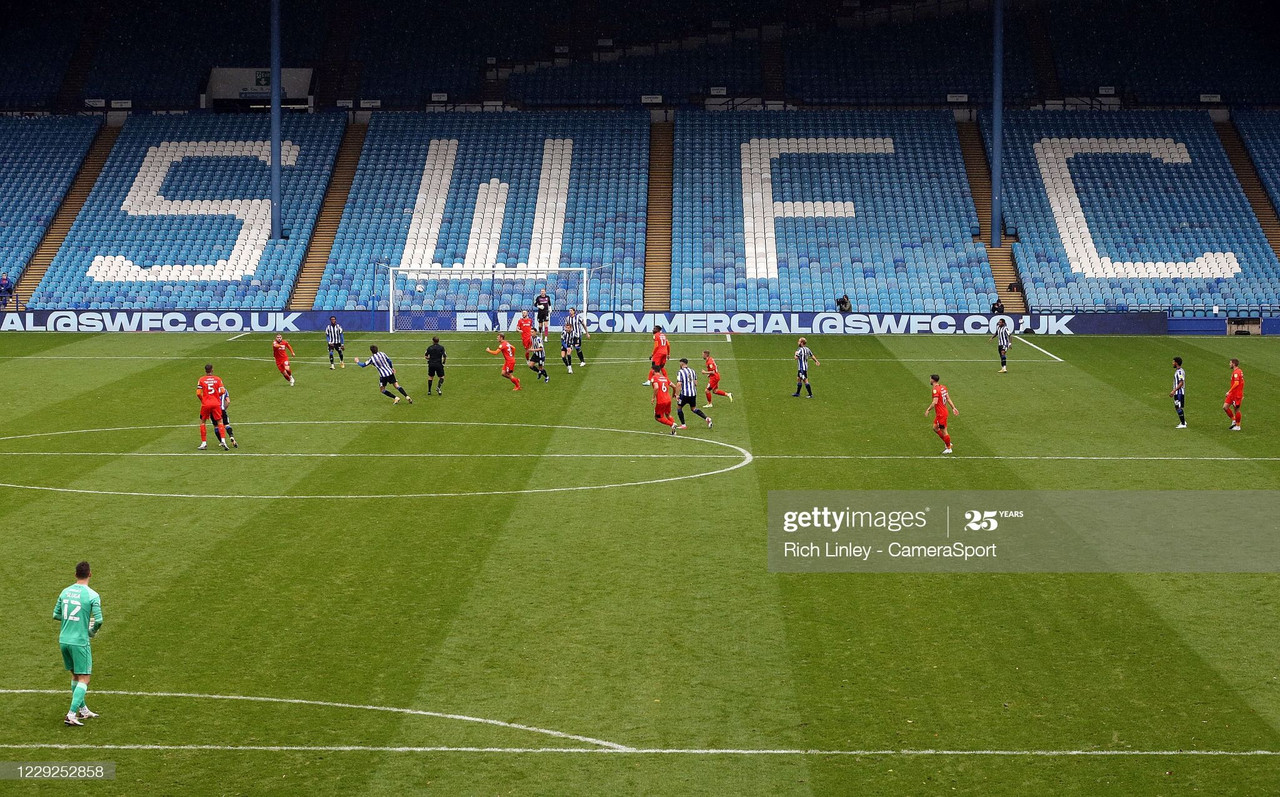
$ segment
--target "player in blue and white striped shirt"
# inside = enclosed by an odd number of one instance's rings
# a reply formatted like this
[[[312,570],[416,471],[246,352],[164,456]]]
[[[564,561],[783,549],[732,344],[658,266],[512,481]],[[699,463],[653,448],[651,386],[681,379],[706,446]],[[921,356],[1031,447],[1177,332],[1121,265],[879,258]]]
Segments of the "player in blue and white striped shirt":
[[[228,416],[229,394],[224,387],[220,400],[220,404],[224,427],[227,438],[232,447],[238,448],[231,423]]]
[[[388,384],[393,385],[399,393],[407,399],[409,404],[413,404],[413,400],[398,383],[391,360],[385,354],[380,352],[376,345],[370,345],[371,357],[363,363],[358,357],[354,360],[361,369],[371,365],[377,370],[379,377],[379,392],[393,399],[393,404],[398,404],[401,398],[396,396],[387,389]]]
[[[688,358],[681,358],[677,379],[679,387],[679,395],[677,411],[680,425],[678,429],[686,429],[684,409],[687,405],[694,414],[704,419],[710,429],[713,424],[712,419],[703,413],[697,406],[697,374],[689,365]]]
[[[1185,371],[1183,367],[1183,361],[1181,357],[1174,357],[1172,361],[1174,370],[1173,388],[1170,393],[1170,397],[1174,399],[1174,406],[1179,418],[1179,424],[1175,429],[1183,429],[1187,428],[1184,411],[1185,403]]]
[[[1011,344],[1011,331],[1006,323],[1005,319],[1002,318],[997,321],[996,329],[989,339],[996,339],[998,344],[998,350],[1001,362],[1001,366],[999,373],[1007,373],[1007,360],[1006,356]]]
[[[813,398],[813,393],[808,377],[808,369],[810,361],[815,367],[821,364],[808,347],[806,338],[802,337],[798,339],[798,348],[794,355],[797,365],[797,379],[796,392],[791,395],[799,398],[801,387],[806,389],[808,398]]]
[[[545,383],[549,383],[549,376],[546,371],[545,365],[546,359],[544,336],[543,332],[539,332],[533,336],[528,355],[528,367],[535,372],[537,378]]]
[[[338,325],[336,316],[331,316],[325,331],[328,348],[328,354],[330,362],[330,370],[334,370],[334,354],[336,350],[338,357],[341,362],[341,367],[345,369],[344,352],[344,331],[342,327]]]
[[[566,328],[569,333],[569,343],[577,355],[581,367],[586,365],[583,348],[583,338],[590,338],[585,317],[577,313],[576,308],[570,307],[568,311],[568,318],[566,322]]]

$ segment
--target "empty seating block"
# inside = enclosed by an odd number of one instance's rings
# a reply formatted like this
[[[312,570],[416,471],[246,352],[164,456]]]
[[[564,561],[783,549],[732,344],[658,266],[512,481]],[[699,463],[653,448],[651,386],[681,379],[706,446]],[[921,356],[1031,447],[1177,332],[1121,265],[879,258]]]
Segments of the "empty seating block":
[[[0,273],[7,273],[15,283],[36,249],[55,214],[99,128],[99,119],[79,117],[45,117],[33,119],[0,118]]]
[[[46,109],[51,104],[58,90],[80,33],[80,15],[75,8],[62,8],[55,4],[30,4],[17,5],[7,8],[5,22],[0,27],[0,109]]]
[[[667,104],[682,104],[706,97],[713,86],[725,87],[728,97],[759,96],[761,89],[761,70],[758,45],[750,40],[728,45],[702,47],[653,55],[628,55],[612,61],[580,62],[542,68],[522,74],[513,74],[507,83],[512,97],[536,105],[639,105],[642,95],[661,95]]]
[[[1252,162],[1274,207],[1280,208],[1280,112],[1276,111],[1246,112],[1237,110],[1233,115],[1236,126],[1247,146]]]
[[[834,311],[836,298],[847,292],[856,310],[866,312],[984,312],[997,295],[984,245],[972,241],[979,227],[952,116],[948,111],[900,112],[823,111],[803,112],[683,113],[677,116],[675,143],[672,302],[676,311]]]
[[[1206,112],[1057,112],[1015,111],[1007,114],[1004,182],[1007,229],[1020,237],[1013,250],[1034,309],[1132,310],[1163,309],[1194,313],[1277,302],[1280,297],[1280,267],[1223,151]],[[983,118],[983,129],[990,148],[990,119]]]
[[[288,240],[270,242],[269,161],[269,119],[264,115],[201,115],[193,116],[135,116],[127,122],[98,181],[31,302],[34,307],[201,309],[283,309],[301,264],[327,183],[345,122],[341,115],[287,115],[283,121],[282,225]]]
[[[591,268],[589,306],[593,309],[638,310],[642,304],[649,117],[642,112],[558,113],[383,113],[374,116],[315,305],[317,309],[388,309],[388,266],[421,268],[412,285],[400,284],[398,310],[500,310],[528,308],[544,283],[561,309],[581,292],[580,275],[545,276],[559,268]],[[450,275],[450,269],[491,269],[500,279]]]

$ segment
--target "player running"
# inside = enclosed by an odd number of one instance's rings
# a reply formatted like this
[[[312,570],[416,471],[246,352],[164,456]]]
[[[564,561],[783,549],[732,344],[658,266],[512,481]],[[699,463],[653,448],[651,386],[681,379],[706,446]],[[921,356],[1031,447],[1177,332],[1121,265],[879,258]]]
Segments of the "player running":
[[[571,320],[567,320],[562,329],[560,338],[561,360],[565,366],[569,374],[573,374],[572,359],[572,345],[573,328]]]
[[[64,719],[64,725],[74,727],[84,726],[81,720],[100,716],[88,708],[85,699],[92,672],[91,640],[101,628],[104,621],[99,594],[87,585],[92,575],[88,561],[80,561],[75,568],[76,582],[61,592],[56,602],[52,617],[61,623],[59,643],[65,668],[72,673],[72,697],[69,710]]]
[[[690,366],[687,358],[683,358],[679,361],[681,366],[677,374],[677,379],[679,386],[679,397],[677,411],[680,423],[679,428],[683,430],[687,428],[684,415],[684,409],[687,405],[694,414],[705,419],[708,429],[713,426],[712,419],[700,410],[696,406],[697,390],[697,375]]]
[[[544,341],[544,336],[540,333],[534,336],[529,354],[528,367],[536,373],[537,378],[545,383],[549,383],[549,376],[545,368],[546,356]]]
[[[941,454],[952,454],[951,438],[947,430],[948,412],[947,406],[949,403],[951,411],[958,416],[958,409],[950,397],[947,388],[941,384],[939,375],[934,374],[930,376],[932,397],[931,404],[926,410],[926,416],[932,411],[934,415],[934,432],[943,440],[945,447]]]
[[[549,323],[552,307],[552,301],[548,295],[544,286],[540,291],[539,296],[535,297],[534,304],[537,316],[537,330],[542,336],[546,337],[550,331]]]
[[[222,412],[222,403],[226,390],[221,378],[213,374],[213,364],[205,364],[205,375],[197,381],[197,395],[201,402],[200,419],[200,433],[201,441],[196,450],[207,450],[207,436],[206,423],[211,417],[214,422],[216,432],[221,448],[229,451],[226,439],[227,432]]]
[[[529,318],[527,310],[521,310],[521,316],[516,325],[521,337],[521,341],[525,354],[526,361],[529,361],[529,354],[532,346],[533,330],[533,321]]]
[[[1183,361],[1181,357],[1174,357],[1172,361],[1174,370],[1173,388],[1169,394],[1172,399],[1180,422],[1174,429],[1183,429],[1187,428],[1184,411],[1185,403],[1185,371],[1183,367]]]
[[[366,361],[362,362],[359,357],[355,357],[355,363],[362,368],[372,365],[377,370],[379,377],[379,392],[393,399],[393,405],[400,403],[401,398],[396,396],[387,389],[388,384],[393,385],[398,392],[407,400],[409,404],[413,404],[413,400],[399,384],[396,377],[395,370],[390,359],[385,353],[381,353],[376,345],[370,345],[371,357]]]
[[[1240,408],[1242,403],[1244,386],[1244,377],[1237,358],[1233,358],[1229,360],[1232,370],[1229,388],[1224,400],[1223,409],[1231,420],[1230,431],[1241,431],[1241,413]]]
[[[672,396],[672,385],[665,373],[656,373],[651,380],[654,393],[653,399],[655,420],[669,427],[671,436],[677,434],[676,422],[671,418]]]
[[[224,385],[224,389],[221,395],[220,405],[222,416],[222,420],[226,434],[226,438],[233,448],[238,448],[232,425],[229,419],[228,411],[229,399],[229,394]]]
[[[502,354],[504,360],[501,372],[501,376],[514,384],[513,391],[521,390],[520,380],[514,376],[515,362],[514,349],[506,339],[504,333],[499,333],[497,337],[498,343],[498,349],[486,349],[487,353],[494,355]]]
[[[998,373],[1007,373],[1007,359],[1006,355],[1011,345],[1011,333],[1010,329],[1006,323],[1005,319],[1002,318],[997,321],[997,325],[994,333],[990,336],[989,340],[993,339],[997,340],[999,357],[1001,362],[1001,367]]]
[[[806,389],[808,398],[813,398],[813,392],[808,377],[808,368],[811,360],[815,367],[821,364],[808,347],[806,338],[802,337],[798,341],[798,348],[794,355],[797,365],[797,381],[796,390],[791,397],[799,397],[801,388]]]
[[[283,338],[281,334],[276,334],[273,343],[273,353],[278,370],[290,385],[293,386],[295,382],[291,369],[289,356],[297,356],[290,343]]]
[[[590,339],[590,335],[585,318],[577,313],[575,307],[569,307],[568,312],[568,317],[566,324],[570,331],[569,341],[578,357],[580,366],[586,365],[582,342],[584,337]]]
[[[651,356],[651,367],[648,377],[643,385],[647,386],[651,385],[655,374],[660,373],[665,377],[667,376],[665,366],[669,356],[670,346],[661,326],[655,326],[653,334],[654,347]]]
[[[344,352],[345,348],[344,341],[344,330],[337,322],[336,316],[330,316],[325,332],[328,349],[328,355],[330,363],[330,370],[335,370],[334,355],[336,351],[342,368],[345,368]]]
[[[704,360],[705,368],[701,372],[709,377],[706,389],[706,403],[703,408],[706,409],[713,408],[713,395],[726,396],[732,403],[733,399],[732,393],[726,392],[719,389],[720,377],[718,367],[709,350],[703,350],[702,355]]]
[[[447,357],[444,347],[440,344],[438,336],[433,336],[432,343],[426,350],[424,355],[428,364],[428,397],[432,393],[433,378],[438,377],[439,381],[436,391],[436,395],[442,395],[443,384],[445,377],[444,368]]]

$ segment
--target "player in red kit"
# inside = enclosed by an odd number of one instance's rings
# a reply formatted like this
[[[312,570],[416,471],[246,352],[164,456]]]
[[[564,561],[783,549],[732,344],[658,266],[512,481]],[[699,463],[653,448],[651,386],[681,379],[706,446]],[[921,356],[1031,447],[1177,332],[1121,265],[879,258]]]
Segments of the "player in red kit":
[[[529,361],[530,350],[532,346],[533,330],[533,321],[529,318],[527,310],[521,310],[521,316],[516,325],[521,337],[522,346],[525,352],[525,360]]]
[[[295,383],[291,370],[289,357],[296,355],[289,342],[283,339],[282,334],[277,334],[272,342],[274,356],[277,368],[292,387]]]
[[[501,373],[502,377],[511,381],[514,385],[513,391],[521,391],[520,380],[514,376],[515,364],[514,349],[503,333],[498,333],[498,349],[485,349],[489,354],[494,355],[502,354],[504,361]]]
[[[947,405],[949,404],[951,411],[958,416],[958,409],[950,397],[947,388],[941,384],[939,375],[935,374],[930,376],[931,382],[932,402],[926,410],[926,417],[930,412],[934,412],[934,432],[943,440],[945,447],[942,454],[952,454],[951,438],[947,429],[948,413]]]
[[[1241,413],[1240,408],[1243,399],[1244,381],[1243,373],[1239,366],[1239,359],[1233,358],[1229,361],[1232,369],[1229,388],[1224,400],[1223,408],[1230,420],[1229,431],[1241,431]]]
[[[653,375],[651,380],[654,393],[654,410],[655,420],[669,427],[671,435],[677,435],[676,422],[671,418],[672,408],[673,387],[666,374],[660,372]]]
[[[665,365],[669,356],[669,342],[661,327],[655,327],[653,336],[654,346],[651,358],[651,367],[648,377],[643,385],[648,386],[652,384],[655,373],[660,373],[666,378]]]
[[[713,395],[726,396],[732,403],[733,399],[732,394],[719,389],[720,377],[718,367],[709,350],[703,350],[705,369],[701,372],[708,376],[706,391],[706,402],[704,409],[713,407]]]
[[[226,391],[221,379],[213,373],[213,364],[205,364],[205,376],[199,379],[197,385],[197,394],[201,402],[200,419],[200,430],[201,442],[197,450],[205,450],[207,446],[207,438],[206,423],[211,417],[216,425],[216,432],[221,448],[228,450],[226,435],[222,412],[222,398]]]

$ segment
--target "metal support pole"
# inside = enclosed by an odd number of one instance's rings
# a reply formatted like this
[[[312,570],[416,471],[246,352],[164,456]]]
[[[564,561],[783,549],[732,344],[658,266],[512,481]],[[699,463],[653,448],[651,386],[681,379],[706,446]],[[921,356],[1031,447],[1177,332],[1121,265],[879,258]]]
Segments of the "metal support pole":
[[[1002,161],[1003,139],[1003,111],[1004,19],[1004,0],[994,0],[993,25],[993,89],[992,112],[992,156],[991,163],[992,195],[991,244],[992,248],[1002,247]]]
[[[271,211],[271,238],[278,241],[282,236],[281,213],[281,70],[280,0],[270,0],[270,69],[271,91],[270,124],[270,189]]]

